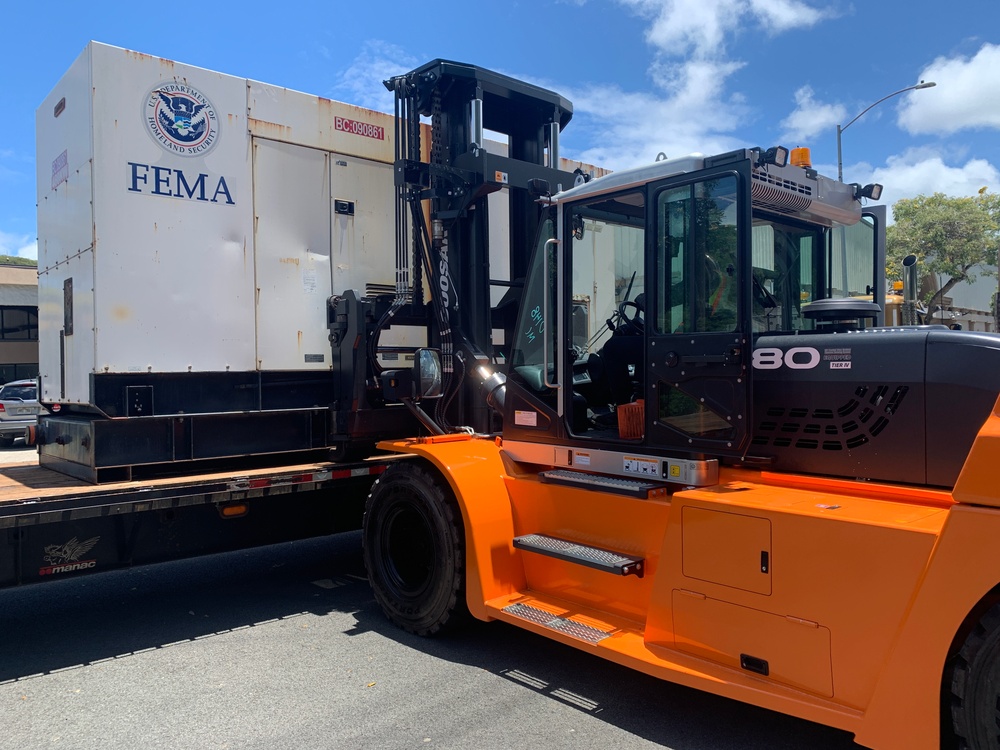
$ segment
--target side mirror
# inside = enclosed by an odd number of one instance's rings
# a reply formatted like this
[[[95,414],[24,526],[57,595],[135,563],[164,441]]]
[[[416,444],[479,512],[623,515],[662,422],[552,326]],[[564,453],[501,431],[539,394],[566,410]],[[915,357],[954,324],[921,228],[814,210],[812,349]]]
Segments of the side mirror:
[[[538,198],[551,195],[551,189],[547,180],[539,178],[534,178],[529,180],[527,186],[529,194],[534,198]]]
[[[417,398],[438,398],[442,396],[442,368],[439,350],[423,348],[417,350],[413,367],[415,381],[417,385]]]
[[[416,350],[413,366],[409,369],[382,371],[381,378],[384,398],[388,401],[418,400],[425,399],[438,398],[442,396],[442,370],[439,350],[425,348]]]

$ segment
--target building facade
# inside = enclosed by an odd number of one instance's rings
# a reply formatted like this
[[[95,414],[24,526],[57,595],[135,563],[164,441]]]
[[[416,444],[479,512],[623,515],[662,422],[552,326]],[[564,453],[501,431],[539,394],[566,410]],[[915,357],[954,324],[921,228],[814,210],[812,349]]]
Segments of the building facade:
[[[35,378],[38,373],[38,297],[37,266],[13,265],[0,263],[0,384],[23,378]]]

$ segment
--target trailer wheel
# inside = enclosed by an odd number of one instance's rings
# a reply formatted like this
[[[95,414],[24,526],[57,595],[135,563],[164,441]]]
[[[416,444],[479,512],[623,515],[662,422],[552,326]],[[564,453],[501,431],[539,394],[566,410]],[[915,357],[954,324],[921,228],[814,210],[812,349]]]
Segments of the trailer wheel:
[[[468,618],[464,589],[464,531],[453,495],[444,482],[427,469],[412,461],[402,461],[389,467],[376,482],[367,500],[362,534],[364,559],[375,598],[389,619],[404,630],[424,636],[452,628]]]
[[[1000,746],[1000,603],[987,611],[968,636],[951,666],[951,711],[953,728],[960,750],[997,750]]]

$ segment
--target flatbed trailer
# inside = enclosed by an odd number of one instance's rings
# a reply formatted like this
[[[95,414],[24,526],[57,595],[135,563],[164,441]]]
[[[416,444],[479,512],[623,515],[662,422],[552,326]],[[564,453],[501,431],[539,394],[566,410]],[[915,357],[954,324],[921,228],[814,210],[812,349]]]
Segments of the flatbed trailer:
[[[258,468],[239,468],[175,477],[163,477],[95,485],[34,464],[0,465],[0,588],[56,578],[324,535],[359,528],[364,499],[374,479],[386,468],[384,459],[349,463],[314,462]]]

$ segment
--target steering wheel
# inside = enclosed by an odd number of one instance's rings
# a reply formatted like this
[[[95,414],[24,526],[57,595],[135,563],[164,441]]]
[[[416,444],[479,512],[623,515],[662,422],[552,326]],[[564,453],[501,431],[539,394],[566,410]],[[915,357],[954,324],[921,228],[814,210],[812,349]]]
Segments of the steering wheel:
[[[625,332],[640,335],[644,332],[644,321],[642,317],[642,307],[635,301],[629,300],[625,300],[618,306],[618,311],[620,318],[623,322],[621,327],[625,329]],[[631,308],[634,312],[630,316],[627,311]]]

